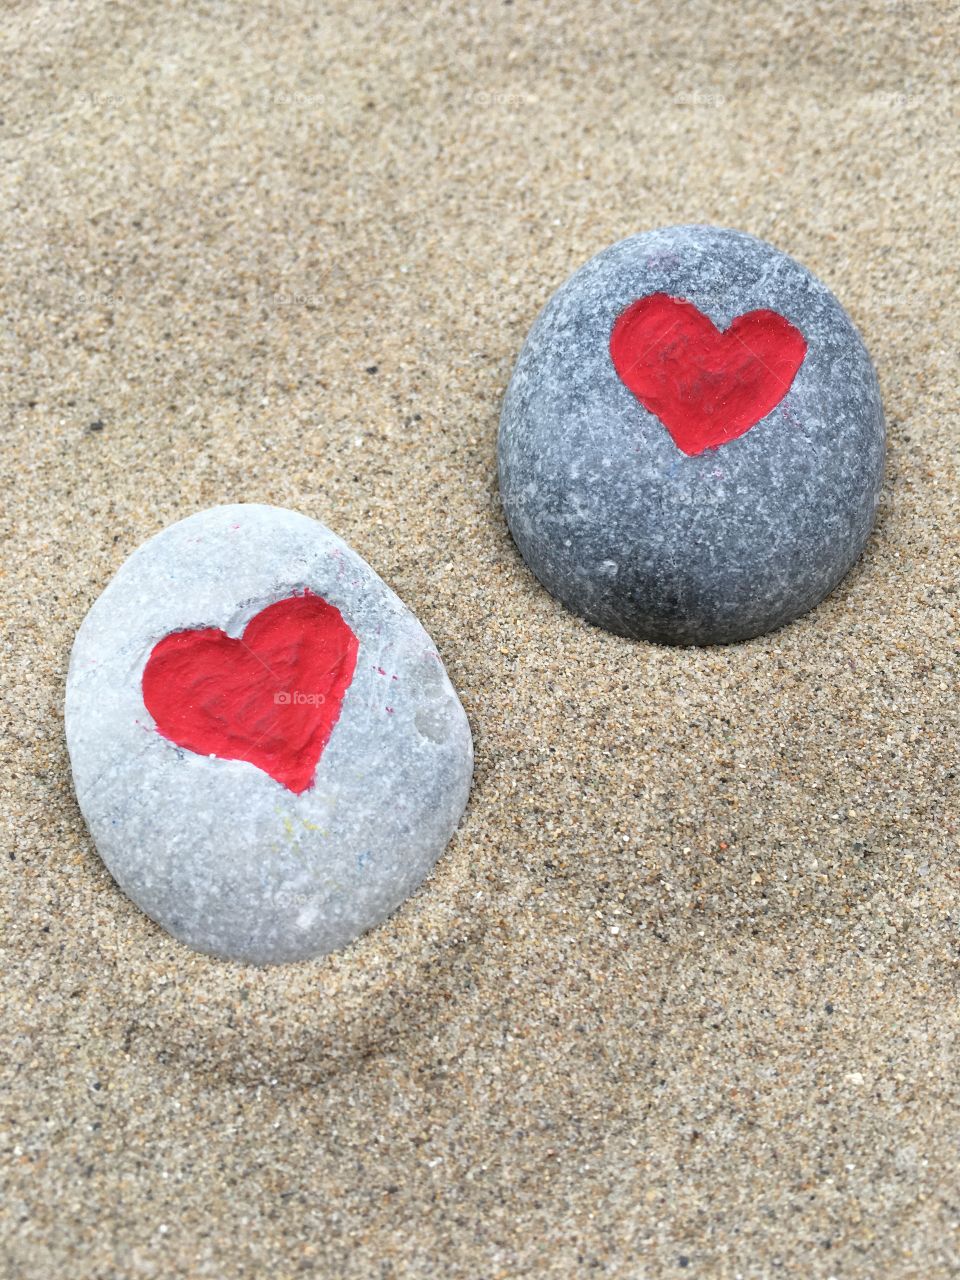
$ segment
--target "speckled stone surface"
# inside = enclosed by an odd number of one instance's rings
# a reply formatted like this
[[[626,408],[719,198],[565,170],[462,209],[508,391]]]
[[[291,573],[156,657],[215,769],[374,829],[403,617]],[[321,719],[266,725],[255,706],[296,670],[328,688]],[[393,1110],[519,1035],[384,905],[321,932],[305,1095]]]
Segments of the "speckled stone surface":
[[[467,719],[430,638],[407,608],[356,553],[321,524],[298,513],[256,504],[236,504],[192,515],[154,537],[131,556],[92,607],[75,639],[66,691],[66,730],[78,800],[99,852],[121,887],[149,915],[190,946],[222,956],[259,963],[304,959],[337,949],[386,917],[427,876],[457,826],[468,796],[474,754]],[[336,607],[359,641],[355,670],[311,786],[299,795],[247,760],[222,759],[185,750],[159,732],[143,702],[142,673],[156,642],[173,633],[216,627],[235,639],[261,610],[307,589]],[[313,691],[294,689],[277,697],[317,697]]]
[[[744,639],[777,628],[812,608],[841,580],[861,553],[873,523],[883,474],[884,424],[877,377],[854,325],[825,286],[794,260],[749,234],[709,226],[679,226],[633,235],[595,256],[558,290],[535,322],[519,358],[504,402],[499,437],[500,492],[511,531],[529,567],[555,596],[591,621],[619,634],[668,643],[711,643]],[[624,385],[610,357],[610,333],[618,317],[632,303],[655,293],[691,302],[723,332],[742,314],[770,308],[795,326],[807,342],[806,356],[782,400],[745,434],[691,457],[681,451],[661,421]]]

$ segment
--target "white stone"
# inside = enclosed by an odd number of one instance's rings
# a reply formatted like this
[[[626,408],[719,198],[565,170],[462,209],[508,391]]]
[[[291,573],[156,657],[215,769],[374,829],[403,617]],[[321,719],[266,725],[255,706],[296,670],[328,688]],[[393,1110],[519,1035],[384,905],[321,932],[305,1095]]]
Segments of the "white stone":
[[[455,831],[468,797],[474,759],[468,721],[431,640],[410,611],[361,558],[324,526],[298,513],[260,505],[221,506],[181,521],[150,540],[130,557],[94,604],[76,636],[68,675],[65,710],[67,739],[78,799],[97,848],[118,883],[142,909],[178,939],[204,952],[256,963],[300,960],[340,948],[390,914],[427,876]],[[155,645],[171,633],[217,627],[235,639],[265,607],[308,590],[336,607],[359,641],[356,666],[338,717],[308,788],[297,794],[250,761],[198,754],[164,737],[145,706],[141,678]]]

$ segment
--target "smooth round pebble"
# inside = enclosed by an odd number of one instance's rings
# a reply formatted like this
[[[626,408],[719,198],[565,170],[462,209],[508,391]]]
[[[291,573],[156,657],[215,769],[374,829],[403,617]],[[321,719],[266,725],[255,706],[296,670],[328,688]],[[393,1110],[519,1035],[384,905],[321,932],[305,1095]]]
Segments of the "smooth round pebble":
[[[742,232],[706,226],[680,226],[635,235],[606,249],[577,271],[553,296],[530,331],[506,394],[499,434],[500,489],[508,525],[526,562],[546,588],[576,613],[618,634],[664,643],[705,644],[746,639],[788,623],[813,607],[838,584],[861,554],[872,527],[882,481],[885,431],[877,377],[857,331],[834,296],[806,268],[773,247]]]
[[[128,559],[92,607],[75,640],[66,686],[66,733],[79,805],[103,860],[126,894],[176,938],[203,952],[255,963],[301,960],[341,948],[392,912],[427,876],[455,830],[468,798],[474,756],[468,721],[432,642],[418,621],[361,557],[321,524],[296,512],[259,505],[231,505],[193,515],[156,535]]]

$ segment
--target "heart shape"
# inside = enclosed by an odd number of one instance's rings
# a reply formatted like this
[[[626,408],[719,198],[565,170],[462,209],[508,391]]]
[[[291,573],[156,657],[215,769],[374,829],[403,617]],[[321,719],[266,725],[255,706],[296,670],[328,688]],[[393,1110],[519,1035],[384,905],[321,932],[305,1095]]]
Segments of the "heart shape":
[[[610,336],[610,353],[617,374],[645,408],[658,417],[683,453],[694,456],[740,437],[765,417],[786,395],[806,355],[807,343],[799,330],[776,311],[762,309],[740,315],[722,332],[691,302],[656,292],[633,303],[617,318]]]
[[[237,640],[216,628],[171,632],[154,646],[141,677],[143,700],[161,735],[193,753],[249,762],[298,795],[311,787],[317,765],[341,712],[343,698],[354,674],[359,641],[336,607],[308,590],[268,606],[252,618]]]

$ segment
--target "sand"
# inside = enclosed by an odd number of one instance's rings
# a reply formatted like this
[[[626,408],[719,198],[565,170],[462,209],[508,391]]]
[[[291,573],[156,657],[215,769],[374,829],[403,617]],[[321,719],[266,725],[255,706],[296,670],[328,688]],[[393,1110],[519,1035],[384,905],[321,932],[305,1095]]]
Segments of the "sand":
[[[12,4],[2,19],[2,377],[4,829],[0,1233],[3,1278],[684,1276],[935,1277],[960,1275],[957,756],[958,568],[957,23],[953,4],[552,5],[90,4]],[[84,613],[128,553],[168,522],[223,501],[270,501],[320,518],[353,544],[416,612],[435,640],[471,718],[477,750],[476,786],[461,831],[426,886],[394,917],[339,956],[263,971],[196,956],[171,940],[121,895],[95,854],[73,798],[60,707],[70,644]],[[495,440],[500,399],[527,328],[552,290],[594,251],[637,229],[693,220],[740,227],[770,240],[818,273],[851,311],[879,368],[891,440],[879,528],[857,570],[813,615],[774,635],[728,648],[680,651],[621,640],[581,623],[542,591],[517,556],[496,503]]]

